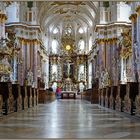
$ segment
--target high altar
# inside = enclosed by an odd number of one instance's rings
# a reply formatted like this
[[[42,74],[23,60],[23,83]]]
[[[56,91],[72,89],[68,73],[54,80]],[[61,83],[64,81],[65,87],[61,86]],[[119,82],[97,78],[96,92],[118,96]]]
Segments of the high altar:
[[[57,83],[56,84],[63,89],[61,90],[70,92],[71,91],[76,92],[80,89],[79,86],[82,83],[84,86],[87,80],[87,56],[84,52],[82,53],[81,54],[81,50],[76,46],[74,33],[71,25],[66,23],[66,24],[61,40],[62,44],[60,46],[59,53],[55,54],[52,53],[49,57],[50,65],[50,75],[49,80],[51,84]],[[83,70],[80,71],[80,68],[83,67]]]

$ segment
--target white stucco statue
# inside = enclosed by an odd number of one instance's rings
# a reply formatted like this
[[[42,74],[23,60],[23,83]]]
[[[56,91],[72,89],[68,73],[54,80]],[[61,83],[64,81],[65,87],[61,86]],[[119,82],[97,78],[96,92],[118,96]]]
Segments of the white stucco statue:
[[[27,80],[28,84],[26,85],[31,86],[32,86],[33,82],[33,74],[30,68],[27,74]]]
[[[105,81],[104,82],[105,86],[109,85],[110,83],[110,77],[108,72],[106,68],[105,70],[104,77]]]

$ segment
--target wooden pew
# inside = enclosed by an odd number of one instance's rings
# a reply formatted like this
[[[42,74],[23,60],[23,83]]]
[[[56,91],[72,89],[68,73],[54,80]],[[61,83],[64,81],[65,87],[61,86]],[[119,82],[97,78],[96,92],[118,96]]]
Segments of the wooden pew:
[[[12,86],[11,82],[0,82],[0,94],[2,95],[3,101],[3,107],[2,105],[3,114],[6,115],[10,113],[14,112],[14,98],[12,92]]]
[[[22,99],[21,95],[20,86],[19,84],[12,84],[12,93],[14,97],[14,111],[16,112],[22,110]]]

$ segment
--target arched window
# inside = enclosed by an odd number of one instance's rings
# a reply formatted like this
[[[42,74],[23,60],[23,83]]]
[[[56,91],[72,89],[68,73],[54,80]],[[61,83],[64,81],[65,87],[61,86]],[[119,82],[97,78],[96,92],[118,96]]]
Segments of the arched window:
[[[57,34],[58,32],[58,28],[56,28],[53,30],[53,34]]]
[[[81,80],[85,80],[84,77],[85,79],[84,74],[85,74],[84,71],[84,65],[82,64],[80,65],[79,66],[79,73],[78,80],[80,81]]]
[[[89,64],[88,73],[88,88],[92,88],[92,63]]]
[[[81,28],[79,28],[78,32],[81,34],[83,34],[84,30]]]
[[[58,45],[58,41],[57,40],[53,40],[52,43],[52,52],[53,54],[57,54]]]
[[[92,37],[90,37],[89,42],[89,52],[92,48]]]
[[[80,53],[83,53],[85,49],[85,44],[84,40],[80,40],[79,43],[78,47],[79,46]]]

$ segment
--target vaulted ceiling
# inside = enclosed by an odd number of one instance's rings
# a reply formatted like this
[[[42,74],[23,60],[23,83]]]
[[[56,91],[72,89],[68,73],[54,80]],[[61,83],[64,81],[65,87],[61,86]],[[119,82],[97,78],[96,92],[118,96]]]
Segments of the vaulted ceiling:
[[[54,29],[54,28],[59,26],[59,27],[63,28],[65,25],[65,23],[69,23],[70,24],[74,27],[75,25],[81,27],[90,27],[88,28],[94,27],[95,23],[98,22],[96,17],[98,16],[98,2],[84,1],[85,2],[79,1],[72,2],[68,1],[69,2],[62,1],[50,2],[45,1],[47,2],[38,2],[38,8],[39,6],[38,15],[38,22],[41,25],[42,29],[46,30],[46,28]]]

